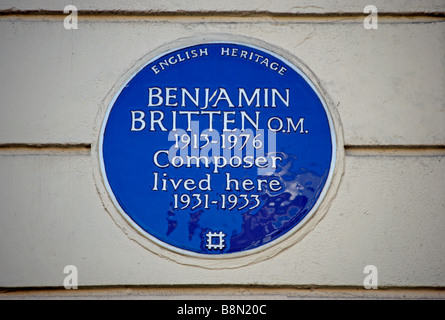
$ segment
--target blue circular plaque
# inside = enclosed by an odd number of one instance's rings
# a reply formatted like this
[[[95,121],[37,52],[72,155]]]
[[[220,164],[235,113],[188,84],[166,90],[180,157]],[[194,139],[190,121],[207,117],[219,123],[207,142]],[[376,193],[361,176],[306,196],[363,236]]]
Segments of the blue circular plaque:
[[[326,193],[335,164],[336,141],[331,116],[321,95],[305,74],[297,66],[273,52],[253,45],[221,41],[197,44],[170,50],[149,61],[132,76],[118,92],[109,106],[101,130],[99,145],[100,166],[107,191],[121,214],[145,236],[160,245],[184,253],[218,256],[249,252],[274,243],[298,228],[313,215]]]

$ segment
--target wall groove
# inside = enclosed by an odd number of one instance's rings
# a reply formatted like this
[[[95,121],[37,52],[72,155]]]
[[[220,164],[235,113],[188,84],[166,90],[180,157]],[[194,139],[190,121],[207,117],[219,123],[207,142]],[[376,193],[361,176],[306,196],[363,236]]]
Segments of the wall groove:
[[[403,157],[416,156],[445,156],[445,145],[379,145],[375,146],[367,145],[345,145],[345,152],[346,156],[399,156]],[[0,144],[0,156],[17,155],[57,154],[75,153],[86,154],[90,154],[92,145],[87,143],[71,144]]]
[[[91,144],[0,144],[0,156],[18,156],[41,155],[90,155],[91,148]]]
[[[411,145],[391,145],[381,146],[359,145],[345,145],[345,152],[346,156],[396,156],[407,157],[414,156],[412,157],[421,156],[445,156],[445,146],[441,145]]]
[[[79,17],[85,16],[112,17],[134,17],[138,16],[143,17],[216,17],[242,17],[247,18],[251,17],[258,18],[266,17],[275,18],[362,18],[368,15],[366,14],[359,12],[327,12],[323,13],[281,12],[259,11],[187,11],[183,10],[175,11],[167,11],[147,10],[143,11],[125,10],[81,10],[80,8],[78,13]],[[61,10],[18,10],[13,8],[0,10],[0,16],[43,16],[41,15],[61,16],[65,17],[67,15]],[[441,18],[445,17],[445,11],[437,11],[435,12],[378,12],[379,17],[394,18],[406,17],[411,18]]]
[[[66,290],[62,288],[6,288],[0,289],[0,300],[7,299],[58,299],[71,298],[80,299],[84,298],[97,299],[108,299],[112,298],[119,299],[133,299],[138,298],[149,299],[170,298],[191,300],[196,299],[268,299],[274,298],[285,299],[316,299],[445,299],[445,288],[426,287],[400,288],[396,287],[386,288],[380,288],[376,290],[366,290],[362,287],[321,287],[269,286],[195,286],[121,286],[87,287],[76,290]]]

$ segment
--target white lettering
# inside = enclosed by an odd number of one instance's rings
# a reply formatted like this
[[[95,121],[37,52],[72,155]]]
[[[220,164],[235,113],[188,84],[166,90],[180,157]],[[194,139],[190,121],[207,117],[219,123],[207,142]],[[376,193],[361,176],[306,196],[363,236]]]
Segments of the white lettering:
[[[148,88],[149,93],[148,102],[148,106],[151,107],[155,107],[159,106],[163,104],[163,98],[161,97],[162,91],[162,89],[158,87],[152,87]],[[158,100],[156,104],[153,102],[153,98],[159,99]],[[153,93],[155,91],[158,93]]]
[[[131,131],[135,132],[144,130],[146,126],[146,124],[144,120],[145,114],[143,111],[131,111],[132,116],[132,120]],[[141,124],[137,127],[136,124],[137,122]],[[137,117],[135,116],[139,115],[139,117]]]

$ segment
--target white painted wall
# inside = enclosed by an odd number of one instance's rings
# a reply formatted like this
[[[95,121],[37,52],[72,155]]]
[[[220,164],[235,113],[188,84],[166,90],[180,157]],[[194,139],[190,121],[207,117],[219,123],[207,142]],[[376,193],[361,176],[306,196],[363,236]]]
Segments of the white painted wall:
[[[363,23],[365,2],[333,1],[303,1],[296,7],[293,1],[231,1],[231,6],[215,1],[178,1],[168,4],[158,1],[77,1],[78,9],[90,11],[88,16],[80,16],[79,29],[67,31],[63,27],[63,6],[60,1],[3,1],[0,5],[0,95],[0,287],[63,286],[63,269],[67,264],[79,267],[79,286],[195,284],[363,286],[364,266],[371,264],[379,268],[379,286],[414,287],[445,286],[445,28],[445,3],[441,1],[373,1],[380,12],[392,14],[379,16],[379,30],[364,30]],[[345,170],[337,195],[325,217],[300,242],[269,260],[241,268],[226,270],[212,270],[182,265],[155,255],[127,237],[105,210],[96,189],[90,150],[82,148],[95,140],[94,124],[100,105],[120,77],[141,58],[160,46],[180,38],[210,34],[223,33],[257,38],[282,48],[300,59],[313,71],[337,107],[342,123],[346,149]],[[189,11],[195,14],[168,15],[179,11]],[[122,11],[117,15],[106,15],[101,12]],[[234,11],[234,15],[218,14],[222,11]],[[237,15],[240,11],[251,14]]]

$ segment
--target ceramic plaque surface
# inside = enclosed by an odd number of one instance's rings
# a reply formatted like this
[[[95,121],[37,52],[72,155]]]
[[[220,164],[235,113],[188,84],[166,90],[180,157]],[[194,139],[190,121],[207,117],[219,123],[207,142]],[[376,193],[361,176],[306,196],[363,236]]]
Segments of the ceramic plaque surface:
[[[100,166],[107,190],[114,204],[129,223],[143,235],[161,246],[186,254],[220,256],[250,252],[272,245],[296,230],[315,213],[327,190],[335,164],[335,135],[330,114],[321,95],[305,74],[289,61],[271,51],[256,46],[232,42],[209,42],[170,50],[150,60],[131,77],[115,96],[108,108],[101,130],[99,145]]]

